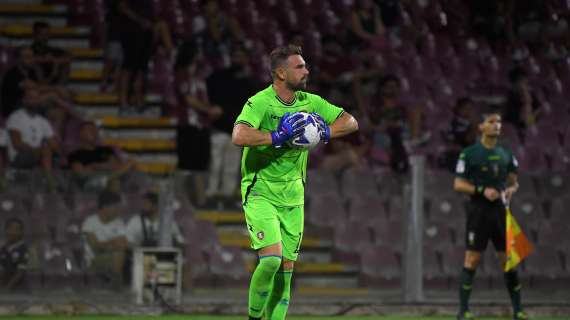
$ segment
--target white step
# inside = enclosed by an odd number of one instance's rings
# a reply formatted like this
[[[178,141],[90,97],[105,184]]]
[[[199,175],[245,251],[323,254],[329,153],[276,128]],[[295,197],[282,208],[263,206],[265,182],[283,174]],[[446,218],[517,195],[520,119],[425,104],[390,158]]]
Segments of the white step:
[[[354,275],[313,275],[307,275],[301,276],[297,275],[295,279],[296,285],[299,287],[307,287],[318,288],[322,287],[343,288],[358,288],[359,286],[358,276]]]
[[[50,39],[50,45],[53,46],[63,48],[90,48],[90,41],[88,37],[82,38],[62,38],[54,37]],[[15,46],[30,45],[32,41],[31,39],[20,38],[18,39],[9,38],[9,37],[0,36],[0,42],[4,43],[11,46]]]
[[[86,60],[76,59],[72,61],[71,65],[71,69],[72,71],[83,70],[102,70],[104,65],[104,64],[103,60]]]
[[[25,16],[14,16],[0,15],[0,25],[16,24],[23,25],[31,25],[38,21],[43,21],[48,23],[52,26],[57,27],[62,27],[67,25],[67,18],[63,16],[59,17],[60,16],[56,16],[34,15],[30,14]]]
[[[176,154],[172,153],[173,154],[164,154],[166,153],[158,154],[149,154],[131,153],[127,153],[127,156],[132,159],[136,160],[137,162],[150,163],[158,162],[176,164],[177,162],[177,158]]]
[[[106,139],[115,139],[119,138],[124,139],[176,139],[176,129],[172,128],[156,129],[158,128],[148,128],[142,129],[138,128],[134,129],[110,129],[104,128],[100,130],[100,132],[102,137]]]
[[[87,106],[77,105],[76,110],[86,117],[89,118],[98,118],[110,116],[119,116],[119,106],[100,105],[102,106]],[[146,108],[144,112],[140,116],[147,117],[156,117],[160,116],[161,112],[161,108],[155,105]],[[93,92],[97,92],[99,88],[97,84],[97,89]]]

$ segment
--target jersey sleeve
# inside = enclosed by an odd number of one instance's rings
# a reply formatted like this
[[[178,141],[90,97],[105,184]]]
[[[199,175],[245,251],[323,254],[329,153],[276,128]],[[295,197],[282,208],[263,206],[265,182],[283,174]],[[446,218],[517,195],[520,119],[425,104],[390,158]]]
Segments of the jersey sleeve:
[[[240,114],[235,121],[234,125],[240,124],[244,124],[257,129],[259,128],[264,112],[263,110],[265,109],[262,104],[256,101],[249,99],[245,104]]]
[[[510,158],[509,163],[507,168],[507,172],[516,174],[518,171],[518,165],[519,167],[518,161],[514,155],[515,154],[510,153]]]
[[[345,111],[341,108],[332,104],[326,100],[319,96],[313,94],[312,99],[314,110],[317,113],[330,125],[332,123],[341,116]]]
[[[459,155],[458,160],[456,166],[456,176],[462,178],[467,179],[468,177],[468,169],[469,167],[467,161],[466,152],[464,151]]]

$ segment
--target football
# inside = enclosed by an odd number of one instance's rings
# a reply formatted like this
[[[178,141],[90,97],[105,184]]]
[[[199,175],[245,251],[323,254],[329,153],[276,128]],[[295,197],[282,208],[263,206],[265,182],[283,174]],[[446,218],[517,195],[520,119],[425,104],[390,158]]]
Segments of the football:
[[[320,141],[321,132],[320,131],[315,118],[310,113],[304,112],[298,112],[298,114],[302,114],[307,123],[305,127],[305,131],[304,134],[298,136],[288,141],[289,145],[294,148],[305,148],[309,149],[315,147]]]

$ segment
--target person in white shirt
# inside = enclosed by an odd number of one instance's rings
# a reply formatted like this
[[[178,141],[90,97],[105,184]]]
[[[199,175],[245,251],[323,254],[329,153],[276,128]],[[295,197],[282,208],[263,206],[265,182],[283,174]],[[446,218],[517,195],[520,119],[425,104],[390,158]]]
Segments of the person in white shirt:
[[[37,113],[43,102],[42,98],[38,90],[30,88],[25,91],[22,103],[24,107],[15,111],[9,116],[6,122],[6,128],[9,134],[8,145],[8,154],[10,163],[12,167],[23,169],[29,169],[41,166],[46,170],[51,171],[53,164],[53,154],[59,150],[59,144],[52,127],[48,121],[42,116]]]
[[[110,276],[113,287],[120,287],[122,283],[126,252],[128,245],[127,239],[125,235],[125,226],[123,221],[120,217],[121,209],[121,199],[119,195],[108,191],[104,191],[98,195],[98,213],[87,217],[82,226],[82,231],[85,237],[85,257],[88,266],[97,273],[101,273]]]
[[[150,247],[158,245],[159,233],[159,226],[160,222],[159,215],[158,194],[154,192],[147,192],[143,197],[143,208],[140,214],[133,216],[129,221],[127,225],[126,234],[130,247]],[[176,222],[171,223],[171,234],[174,246],[180,246],[184,244],[185,240]]]

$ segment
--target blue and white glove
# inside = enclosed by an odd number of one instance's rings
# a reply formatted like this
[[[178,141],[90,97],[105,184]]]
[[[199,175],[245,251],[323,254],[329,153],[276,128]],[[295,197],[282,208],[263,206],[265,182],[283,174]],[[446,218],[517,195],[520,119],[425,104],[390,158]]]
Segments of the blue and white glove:
[[[310,114],[312,114],[317,122],[317,126],[319,127],[321,134],[321,141],[325,144],[329,142],[330,138],[330,129],[326,122],[318,113],[314,112]]]
[[[273,146],[278,148],[282,146],[285,142],[292,138],[304,133],[306,122],[302,114],[298,114],[294,113],[292,115],[288,112],[283,115],[278,125],[277,130],[271,132],[272,144]]]

